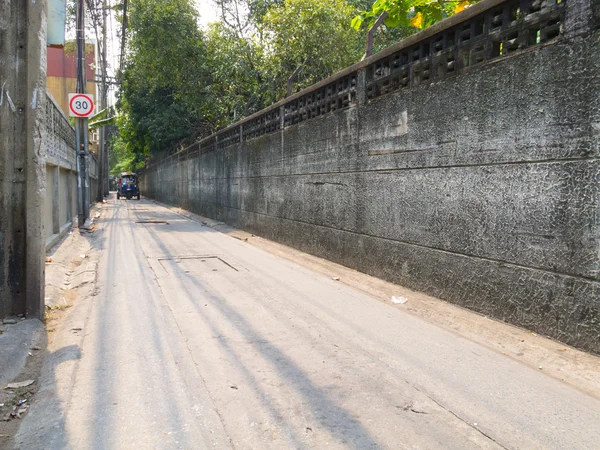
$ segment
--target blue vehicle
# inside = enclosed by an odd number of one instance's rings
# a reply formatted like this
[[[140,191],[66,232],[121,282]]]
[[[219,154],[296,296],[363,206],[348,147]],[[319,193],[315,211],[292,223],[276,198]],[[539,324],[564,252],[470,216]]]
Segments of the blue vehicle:
[[[139,201],[140,199],[140,191],[139,191],[137,175],[131,172],[122,172],[120,176],[118,183],[117,195],[117,199],[124,197],[128,200],[136,196]]]

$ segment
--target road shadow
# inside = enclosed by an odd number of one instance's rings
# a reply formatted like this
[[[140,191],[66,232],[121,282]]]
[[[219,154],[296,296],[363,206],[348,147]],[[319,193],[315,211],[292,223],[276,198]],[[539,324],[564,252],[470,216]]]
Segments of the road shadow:
[[[310,377],[276,345],[250,324],[244,316],[229,305],[224,298],[211,292],[210,287],[202,283],[191,274],[179,270],[178,277],[196,288],[191,292],[183,281],[178,283],[182,291],[186,293],[187,299],[197,311],[197,315],[211,332],[213,336],[224,336],[218,325],[207,318],[202,306],[196,300],[199,292],[216,307],[223,319],[233,324],[244,337],[246,341],[252,343],[255,349],[287,382],[287,386],[293,388],[303,398],[321,427],[326,430],[341,443],[355,449],[369,449],[382,448],[375,438],[354,415],[341,406],[322,388],[314,384]],[[304,448],[308,443],[298,431],[304,434],[306,430],[295,430],[285,419],[283,414],[275,408],[272,400],[251,368],[247,367],[238,351],[227,339],[216,340],[240,373],[244,376],[274,420],[285,428],[295,448]],[[175,257],[156,235],[149,228],[149,235],[167,258]],[[199,227],[195,223],[196,232],[205,230]],[[216,232],[208,227],[205,231]]]
[[[28,450],[49,450],[68,449],[72,448],[69,442],[66,426],[64,403],[58,395],[57,374],[65,363],[74,362],[75,367],[82,355],[79,345],[67,345],[53,352],[48,351],[48,336],[46,331],[40,342],[40,346],[44,344],[43,365],[35,394],[31,401],[31,406],[27,414],[22,421],[18,430],[9,448]]]

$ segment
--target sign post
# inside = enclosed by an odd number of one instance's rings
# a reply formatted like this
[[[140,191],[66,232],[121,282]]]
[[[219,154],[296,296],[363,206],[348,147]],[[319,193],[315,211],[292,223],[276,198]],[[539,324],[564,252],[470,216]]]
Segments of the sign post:
[[[69,99],[69,115],[76,118],[76,136],[77,156],[78,178],[78,204],[79,202],[78,226],[83,227],[89,214],[90,200],[89,170],[87,128],[87,121],[94,113],[94,105],[93,96],[89,94],[79,93],[70,93],[68,97]]]

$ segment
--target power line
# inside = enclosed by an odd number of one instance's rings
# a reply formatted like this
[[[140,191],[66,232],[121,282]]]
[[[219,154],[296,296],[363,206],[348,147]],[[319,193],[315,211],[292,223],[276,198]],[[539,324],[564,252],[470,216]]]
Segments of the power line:
[[[115,36],[114,31],[113,20],[114,10],[112,9],[112,5],[109,0],[109,8],[110,12],[109,21],[109,25],[111,40],[110,39],[111,45],[111,64],[112,77],[116,77],[116,64],[114,64],[116,55],[115,48],[115,39],[113,39]]]

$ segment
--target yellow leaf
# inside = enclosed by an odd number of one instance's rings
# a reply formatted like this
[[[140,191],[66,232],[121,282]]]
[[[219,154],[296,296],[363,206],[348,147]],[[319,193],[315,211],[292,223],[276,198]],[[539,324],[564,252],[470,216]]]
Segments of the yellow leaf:
[[[418,28],[422,28],[423,24],[423,16],[421,12],[418,12],[410,21],[411,26]]]
[[[456,14],[462,11],[470,4],[468,0],[462,0],[464,1],[460,1],[457,5],[454,12]]]

